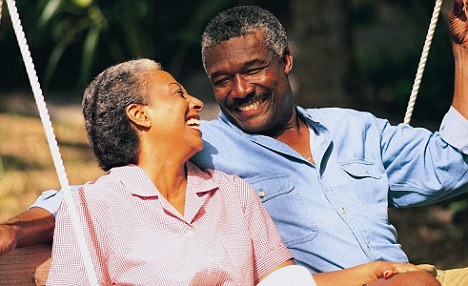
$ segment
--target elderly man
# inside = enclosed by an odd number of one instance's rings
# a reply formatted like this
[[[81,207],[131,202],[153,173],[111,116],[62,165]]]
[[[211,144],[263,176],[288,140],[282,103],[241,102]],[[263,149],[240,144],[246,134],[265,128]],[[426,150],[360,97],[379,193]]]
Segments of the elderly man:
[[[449,16],[456,67],[454,98],[452,106],[444,118],[439,132],[433,133],[403,124],[395,126],[368,113],[342,109],[303,109],[295,104],[289,78],[293,65],[293,59],[283,27],[271,13],[257,7],[238,7],[222,12],[209,23],[202,37],[202,60],[222,112],[217,120],[202,123],[202,129],[206,147],[192,159],[200,168],[212,168],[238,175],[252,184],[275,223],[283,239],[293,254],[296,262],[309,268],[312,273],[334,271],[377,260],[404,262],[409,260],[397,242],[395,227],[388,222],[387,208],[429,204],[467,192],[468,170],[467,160],[468,146],[468,93],[467,89],[468,43],[464,1],[456,0]],[[29,211],[7,222],[2,231],[4,249],[12,249],[16,244],[23,245],[50,239],[54,221],[48,210],[53,213],[62,199],[54,190],[42,195]],[[463,279],[458,282],[443,281],[448,285],[467,285],[467,269],[444,272],[445,280],[453,274]]]

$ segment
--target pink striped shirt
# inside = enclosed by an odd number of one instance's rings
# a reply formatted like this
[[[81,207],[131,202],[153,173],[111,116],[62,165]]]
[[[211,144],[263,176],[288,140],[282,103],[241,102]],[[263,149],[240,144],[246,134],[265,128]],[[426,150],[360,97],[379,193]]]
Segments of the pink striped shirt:
[[[134,166],[114,168],[107,174],[72,195],[77,206],[86,241],[91,254],[99,285],[254,285],[259,278],[275,267],[292,257],[279,236],[270,217],[263,208],[256,194],[249,185],[237,177],[213,170],[202,171],[189,162],[185,214],[181,215],[159,192],[141,168]],[[64,202],[57,214],[51,266],[47,285],[87,285],[88,281],[66,206]]]

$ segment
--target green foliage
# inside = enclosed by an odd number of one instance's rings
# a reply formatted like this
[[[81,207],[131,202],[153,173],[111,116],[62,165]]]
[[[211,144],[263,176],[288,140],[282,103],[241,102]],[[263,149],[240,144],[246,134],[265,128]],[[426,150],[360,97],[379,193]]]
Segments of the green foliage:
[[[131,8],[128,1],[114,1],[109,4],[100,5],[97,1],[89,0],[78,0],[72,1],[56,0],[38,2],[41,13],[38,28],[41,34],[45,33],[51,36],[52,46],[44,76],[44,84],[48,85],[58,71],[58,67],[71,49],[74,56],[73,46],[81,47],[81,55],[79,65],[79,74],[77,82],[78,86],[82,87],[88,82],[92,75],[98,55],[103,54],[110,54],[110,62],[117,62],[126,59],[122,43],[115,36],[115,28],[121,28],[121,23],[133,23],[125,26],[131,28],[122,30],[124,34],[124,43],[129,47],[128,51],[129,57],[144,57],[150,55],[152,45],[150,41],[145,41],[146,37],[141,34],[145,31],[141,29],[141,23],[132,20],[133,18],[144,19],[151,4],[149,1],[133,1]],[[102,37],[106,40],[101,41]]]
[[[159,61],[176,76],[186,68],[200,68],[199,44],[201,33],[208,20],[219,11],[236,3],[232,0],[187,2],[182,0],[158,3],[150,0],[116,0],[112,1],[84,0],[37,0],[35,6],[22,1],[17,2],[18,10],[23,21],[26,36],[28,40],[41,82],[45,87],[62,88],[77,87],[81,90],[95,74],[110,65],[133,58],[150,57]],[[19,77],[6,66],[13,66],[21,75],[22,63],[20,59],[14,57],[6,60],[5,68],[0,68],[0,76],[13,77],[15,82],[24,82],[24,77]],[[4,30],[0,30],[0,39],[4,36],[10,50],[14,52],[17,47],[9,26]]]
[[[434,6],[434,2],[421,0],[405,1],[391,1],[381,2],[361,0],[353,0],[355,10],[353,15],[357,62],[363,77],[363,84],[368,92],[371,99],[384,113],[393,115],[395,121],[402,121],[413,85],[424,42]],[[450,105],[453,92],[453,58],[450,45],[448,27],[441,15],[436,29],[423,76],[412,120],[416,125],[427,122],[439,122]],[[432,129],[439,127],[426,125]]]

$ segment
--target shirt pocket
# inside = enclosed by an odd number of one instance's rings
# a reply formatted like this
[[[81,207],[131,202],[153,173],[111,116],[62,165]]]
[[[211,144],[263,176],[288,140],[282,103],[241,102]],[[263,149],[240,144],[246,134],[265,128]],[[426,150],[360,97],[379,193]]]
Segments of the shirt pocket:
[[[349,162],[341,162],[340,164],[343,170],[351,176],[355,178],[364,178],[368,177],[376,179],[380,179],[381,177],[381,173],[377,168],[374,163],[365,161],[351,161]]]
[[[317,236],[317,227],[305,206],[304,202],[295,188],[293,182],[289,174],[275,174],[267,176],[259,176],[251,178],[249,182],[257,192],[265,208],[274,221],[275,225],[283,240],[288,247],[311,240]]]
[[[387,207],[388,209],[388,181],[384,172],[380,170],[378,166],[372,162],[356,160],[354,161],[340,162],[341,167],[345,174],[343,178],[339,179],[340,176],[335,177],[336,181],[339,185],[334,189],[339,190],[339,193],[342,199],[349,204],[355,204],[355,210],[361,213],[360,217],[368,217],[371,219],[379,218],[385,221],[388,221]]]

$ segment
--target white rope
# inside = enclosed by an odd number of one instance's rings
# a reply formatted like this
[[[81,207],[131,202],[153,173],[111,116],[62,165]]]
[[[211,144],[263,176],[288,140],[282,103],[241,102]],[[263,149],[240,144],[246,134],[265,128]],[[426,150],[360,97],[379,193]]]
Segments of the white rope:
[[[426,63],[432,40],[440,13],[443,0],[436,0],[436,1],[432,16],[428,31],[421,56],[416,75],[412,90],[408,104],[406,113],[404,119],[404,123],[409,124],[411,119],[418,93],[422,77]]]
[[[0,0],[0,22],[1,24],[2,14],[3,0]]]
[[[65,192],[64,198],[69,210],[74,230],[90,284],[91,285],[98,285],[96,274],[94,270],[90,254],[84,239],[84,234],[81,228],[76,207],[71,199],[69,182],[59,150],[42,92],[36,73],[32,59],[19,16],[14,0],[6,0],[8,9],[19,46],[23,59],[39,113],[46,135],[50,150],[51,150],[53,160],[59,179],[62,188]]]

